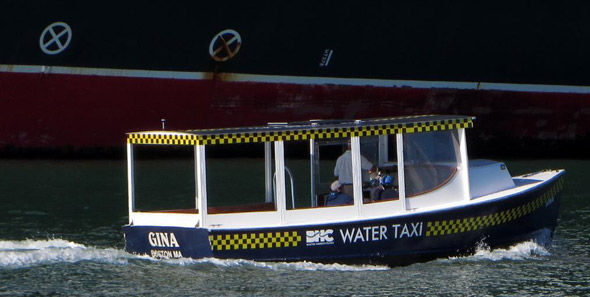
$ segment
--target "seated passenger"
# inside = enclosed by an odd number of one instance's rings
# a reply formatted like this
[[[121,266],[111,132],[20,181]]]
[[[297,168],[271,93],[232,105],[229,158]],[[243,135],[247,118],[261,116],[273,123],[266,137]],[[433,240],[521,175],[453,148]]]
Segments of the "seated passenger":
[[[384,200],[396,198],[399,198],[398,192],[394,187],[393,179],[391,176],[387,175],[382,181],[382,185],[383,191],[380,193],[379,200]]]
[[[370,191],[370,200],[373,201],[379,200],[380,193],[384,190],[383,189],[381,185],[381,181],[383,177],[381,171],[379,171],[375,177],[371,177],[370,186],[371,190]]]
[[[398,197],[397,192],[394,188],[393,178],[390,174],[390,172],[388,169],[384,175],[379,177],[379,184],[371,192],[371,200],[375,201],[376,200],[390,199]]]
[[[342,191],[343,185],[337,180],[331,184],[331,191],[325,200],[325,205],[327,206],[348,205],[352,205],[354,202],[353,198],[348,195]]]

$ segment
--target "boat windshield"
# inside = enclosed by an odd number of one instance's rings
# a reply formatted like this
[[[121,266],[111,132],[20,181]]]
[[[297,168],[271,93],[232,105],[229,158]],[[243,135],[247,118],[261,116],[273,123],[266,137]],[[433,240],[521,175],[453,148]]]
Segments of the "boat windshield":
[[[453,177],[457,170],[460,150],[458,133],[456,129],[449,131],[444,131],[408,134],[404,134],[404,165],[405,187],[406,196],[409,197],[420,195],[434,190],[440,187],[446,183]]]

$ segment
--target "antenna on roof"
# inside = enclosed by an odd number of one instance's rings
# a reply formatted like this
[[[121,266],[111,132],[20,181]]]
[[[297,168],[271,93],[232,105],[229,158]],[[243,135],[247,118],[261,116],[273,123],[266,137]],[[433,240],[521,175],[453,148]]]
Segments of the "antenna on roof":
[[[162,126],[162,130],[165,130],[165,127],[166,119],[161,119]]]

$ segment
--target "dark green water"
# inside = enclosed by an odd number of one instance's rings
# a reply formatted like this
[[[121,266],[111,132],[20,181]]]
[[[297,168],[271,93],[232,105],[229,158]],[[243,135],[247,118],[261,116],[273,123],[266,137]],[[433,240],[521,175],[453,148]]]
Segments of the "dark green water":
[[[567,172],[559,225],[551,248],[547,249],[526,241],[506,250],[481,250],[469,257],[444,259],[397,268],[365,266],[321,265],[310,263],[258,263],[241,260],[153,260],[129,255],[123,251],[124,242],[120,229],[127,221],[126,165],[124,161],[80,161],[0,160],[0,296],[395,296],[586,296],[590,295],[590,213],[590,160],[515,160],[506,162],[511,173],[515,175],[548,168],[565,168]]]

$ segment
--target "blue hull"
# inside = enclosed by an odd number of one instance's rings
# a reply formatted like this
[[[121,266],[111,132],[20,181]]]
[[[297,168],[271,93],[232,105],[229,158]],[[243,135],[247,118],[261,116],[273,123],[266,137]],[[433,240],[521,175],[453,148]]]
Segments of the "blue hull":
[[[534,234],[546,230],[552,235],[557,223],[563,179],[561,173],[552,179],[526,192],[513,196],[455,208],[406,215],[401,217],[384,218],[343,223],[284,227],[229,230],[209,230],[201,228],[189,228],[146,226],[123,226],[127,251],[136,254],[145,254],[158,258],[176,258],[180,257],[201,258],[205,257],[250,259],[260,261],[307,261],[327,263],[357,263],[396,265],[404,265],[454,255],[464,255],[472,252],[483,243],[492,248],[504,246],[531,239]]]

